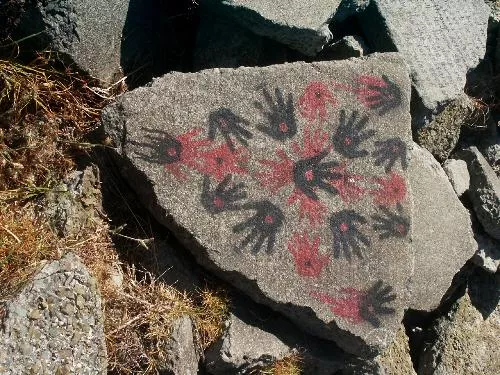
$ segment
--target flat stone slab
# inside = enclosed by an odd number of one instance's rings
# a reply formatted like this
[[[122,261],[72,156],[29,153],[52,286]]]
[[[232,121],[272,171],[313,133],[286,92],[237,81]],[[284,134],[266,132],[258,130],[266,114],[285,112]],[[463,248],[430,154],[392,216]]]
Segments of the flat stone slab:
[[[477,249],[477,244],[474,238],[468,211],[462,204],[454,190],[444,170],[431,153],[415,144],[412,153],[412,157],[409,172],[409,179],[412,191],[414,204],[413,235],[412,247],[414,248],[415,259],[414,272],[412,280],[412,295],[410,308],[423,311],[431,311],[438,307],[442,299],[452,284],[453,278],[464,265],[474,254]]]
[[[252,0],[206,0],[203,5],[228,16],[258,35],[265,36],[287,45],[305,55],[314,56],[333,38],[328,25],[341,1],[337,0],[315,0],[311,1],[295,0],[280,0],[274,1]]]
[[[339,62],[297,63],[258,68],[218,69],[189,74],[172,73],[155,80],[150,87],[139,88],[122,96],[104,111],[103,122],[118,148],[126,177],[158,219],[172,229],[199,261],[258,301],[284,313],[304,329],[335,342],[349,352],[360,355],[373,355],[390,343],[408,304],[407,288],[412,269],[409,234],[412,214],[407,172],[411,138],[409,109],[410,85],[407,69],[398,54],[379,54],[366,58]]]
[[[488,20],[490,9],[483,1],[463,0],[373,0],[362,14],[361,25],[368,42],[379,51],[398,51],[404,56],[411,69],[414,86],[423,103],[422,116],[431,112],[440,104],[455,98],[463,91],[466,81],[466,75],[469,69],[474,68],[485,55]]]

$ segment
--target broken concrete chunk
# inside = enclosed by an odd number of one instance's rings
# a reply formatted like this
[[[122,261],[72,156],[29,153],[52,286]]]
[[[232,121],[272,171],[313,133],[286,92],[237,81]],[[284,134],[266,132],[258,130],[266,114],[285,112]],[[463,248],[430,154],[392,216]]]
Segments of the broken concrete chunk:
[[[410,84],[405,64],[396,54],[381,54],[362,59],[352,59],[339,62],[298,63],[258,68],[208,70],[192,74],[172,73],[154,81],[151,87],[139,88],[122,96],[104,112],[103,121],[110,134],[114,135],[122,157],[123,171],[143,200],[161,222],[170,227],[201,263],[255,299],[287,315],[303,329],[333,341],[346,350],[359,355],[370,355],[381,350],[391,342],[408,302],[407,289],[412,268],[412,255],[410,251],[411,199],[406,175],[411,141],[409,108]]]
[[[233,19],[256,34],[273,39],[290,47],[306,55],[314,56],[331,40],[332,36],[328,24],[335,13],[341,0],[317,0],[305,2],[301,0],[280,0],[271,2],[259,0],[206,0],[204,5],[208,7],[215,13],[221,13]]]
[[[379,51],[400,51],[411,68],[413,83],[420,100],[418,113],[412,113],[415,127],[423,126],[424,119],[429,120],[434,110],[443,104],[456,98],[464,89],[468,70],[476,67],[485,54],[488,20],[491,9],[482,1],[462,0],[373,0],[364,12],[360,12],[360,21],[369,46]]]
[[[14,34],[15,39],[21,39],[30,36],[26,41],[39,50],[48,49],[61,54],[80,69],[101,81],[106,85],[114,82],[121,76],[120,59],[121,34],[125,23],[129,1],[121,0],[111,2],[104,0],[89,1],[85,0],[43,1],[37,0],[32,2],[28,2],[18,28]]]
[[[66,373],[93,374],[107,374],[107,364],[101,299],[94,280],[78,257],[72,254],[68,254],[61,259],[48,263],[21,292],[16,298],[6,303],[5,308],[6,313],[0,332],[0,374],[56,374],[64,368]]]
[[[443,169],[447,175],[450,182],[458,197],[463,195],[469,188],[470,180],[470,176],[468,172],[467,164],[462,160],[450,159],[445,161],[443,165]]]
[[[438,307],[442,298],[450,287],[454,276],[461,268],[474,254],[477,249],[477,245],[474,239],[469,214],[458,198],[440,165],[427,150],[421,148],[415,144],[413,149],[412,160],[410,167],[409,179],[412,190],[414,206],[413,246],[415,257],[415,264],[412,282],[412,300],[409,307],[416,310],[431,311]]]
[[[500,180],[483,156],[476,147],[471,147],[460,152],[459,156],[467,162],[469,173],[471,178],[470,183],[469,196],[473,204],[473,208],[478,218],[484,229],[489,235],[498,240],[500,239]]]

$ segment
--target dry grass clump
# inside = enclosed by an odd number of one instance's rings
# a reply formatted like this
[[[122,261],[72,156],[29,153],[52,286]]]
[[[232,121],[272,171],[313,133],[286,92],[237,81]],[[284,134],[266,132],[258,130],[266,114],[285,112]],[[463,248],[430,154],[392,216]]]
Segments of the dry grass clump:
[[[14,61],[0,60],[0,190],[18,189],[33,190],[48,188],[56,181],[61,180],[73,166],[73,157],[80,148],[84,136],[98,124],[101,109],[108,101],[88,86],[95,82],[89,82],[80,75],[69,70],[61,72],[53,69],[50,54],[37,59],[27,66]]]
[[[260,370],[252,375],[302,375],[302,359],[298,353],[293,353],[293,354],[275,362],[268,367]]]
[[[123,289],[117,290],[114,296],[109,295],[105,302],[105,327],[108,355],[109,370],[113,373],[120,374],[158,374],[167,362],[167,344],[171,334],[171,324],[178,318],[184,315],[190,316],[196,328],[198,349],[203,350],[222,333],[224,319],[227,314],[228,304],[225,295],[208,290],[201,291],[197,296],[189,296],[162,282],[149,273],[143,273],[139,279],[135,268],[128,268],[124,278]]]
[[[58,259],[61,255],[60,246],[60,242],[53,233],[47,223],[42,222],[35,218],[30,207],[21,207],[14,205],[0,205],[0,302],[12,296],[19,291],[24,284],[40,267],[44,260]]]

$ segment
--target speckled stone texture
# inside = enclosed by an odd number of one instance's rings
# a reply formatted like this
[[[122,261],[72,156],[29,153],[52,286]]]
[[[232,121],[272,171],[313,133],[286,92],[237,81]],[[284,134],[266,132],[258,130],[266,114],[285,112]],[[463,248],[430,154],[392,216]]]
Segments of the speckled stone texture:
[[[416,127],[421,126],[423,119],[428,118],[439,105],[455,98],[463,91],[468,70],[476,67],[485,54],[488,21],[490,9],[483,1],[467,0],[373,0],[365,11],[361,13],[361,24],[368,43],[379,51],[396,51],[401,52],[410,67],[414,86],[421,101],[421,106]]]
[[[38,374],[42,375],[61,374],[106,374],[107,363],[103,327],[103,317],[101,307],[101,301],[95,281],[78,258],[72,254],[68,254],[62,259],[48,263],[22,291],[18,297],[6,303],[6,314],[0,334],[0,374]]]
[[[424,348],[420,355],[418,375],[497,375],[500,368],[500,306],[499,302],[500,292],[500,274],[489,274],[481,270],[476,270],[469,278],[466,293],[453,306],[450,312],[437,320],[425,340]]]
[[[412,246],[415,254],[415,267],[412,282],[412,299],[410,307],[417,310],[431,311],[438,307],[442,298],[450,287],[454,276],[473,255],[477,249],[477,244],[474,239],[469,214],[458,198],[441,166],[428,151],[414,144],[412,159],[409,172],[409,179],[412,190],[414,205],[413,238]]]
[[[409,106],[410,83],[406,66],[397,54],[380,54],[365,58],[338,62],[298,63],[255,68],[209,70],[192,74],[173,73],[155,80],[150,87],[140,88],[123,95],[103,112],[103,122],[121,154],[122,171],[157,218],[171,229],[201,263],[257,300],[287,315],[302,328],[318,336],[335,341],[348,352],[364,356],[376,354],[391,342],[408,302],[407,292],[413,264],[410,249],[411,199],[406,177],[411,141]]]
[[[469,188],[470,180],[470,176],[468,170],[467,165],[464,160],[449,159],[444,162],[443,167],[444,170],[447,175],[450,182],[458,197],[463,195]]]
[[[333,37],[327,25],[335,13],[341,0],[316,0],[312,1],[292,0],[265,1],[261,0],[205,0],[204,5],[211,8],[215,12],[220,12],[231,17],[240,24],[258,35],[268,37],[284,44],[306,55],[315,56]]]
[[[493,238],[500,240],[500,180],[486,160],[476,147],[471,147],[460,152],[459,156],[467,162],[469,173],[471,178],[470,181],[469,196],[473,204],[474,210],[485,231]]]
[[[20,39],[32,35],[27,42],[37,49],[41,50],[48,49],[60,53],[79,68],[100,80],[106,85],[114,82],[117,78],[121,78],[120,57],[121,36],[127,14],[129,1],[123,0],[114,1],[100,0],[52,0],[44,1],[36,0],[29,3],[14,37]]]

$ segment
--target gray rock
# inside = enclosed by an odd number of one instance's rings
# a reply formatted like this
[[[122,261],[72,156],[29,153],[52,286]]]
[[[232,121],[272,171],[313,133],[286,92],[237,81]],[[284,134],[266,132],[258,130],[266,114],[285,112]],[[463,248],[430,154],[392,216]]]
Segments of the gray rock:
[[[45,195],[43,205],[43,211],[50,223],[52,228],[62,237],[70,237],[77,236],[83,228],[90,228],[95,225],[98,216],[102,211],[102,198],[100,188],[99,170],[94,164],[81,171],[75,171],[67,177],[66,182],[58,185]]]
[[[253,374],[259,371],[261,367],[267,365],[273,360],[298,352],[301,359],[301,367],[304,375],[329,375],[342,371],[342,374],[360,374],[363,370],[372,375],[379,374],[380,366],[372,360],[362,360],[346,353],[333,343],[307,334],[297,329],[295,325],[281,315],[271,311],[262,306],[242,298],[232,298],[233,311],[230,315],[226,324],[226,331],[222,337],[210,347],[206,353],[206,361],[209,372],[216,374]]]
[[[366,9],[370,3],[371,0],[342,0],[340,4],[334,17],[334,22],[339,23],[346,21],[347,19],[360,13]]]
[[[373,0],[365,11],[360,14],[361,25],[368,43],[378,51],[397,51],[402,53],[410,67],[415,90],[419,98],[419,102],[415,102],[415,111],[412,116],[416,128],[422,126],[426,119],[430,120],[435,109],[462,94],[466,81],[466,75],[469,69],[476,67],[485,54],[487,28],[490,9],[483,1],[463,0]]]
[[[468,172],[467,164],[462,160],[450,159],[445,161],[443,165],[443,169],[447,175],[450,182],[458,197],[463,195],[469,188],[470,180],[470,176]]]
[[[475,110],[474,102],[464,94],[449,104],[434,118],[430,124],[418,130],[416,137],[416,142],[421,146],[425,148],[429,151],[441,162],[445,161],[457,145],[462,127],[467,125],[468,121]]]
[[[390,343],[407,304],[407,289],[412,268],[412,255],[409,250],[411,213],[410,197],[406,181],[407,154],[411,144],[409,108],[410,87],[406,68],[396,53],[338,62],[298,63],[259,68],[222,69],[190,74],[172,73],[154,81],[150,87],[137,89],[122,96],[104,111],[103,121],[108,133],[116,137],[124,173],[145,203],[162,223],[169,227],[202,264],[255,299],[287,315],[304,329],[337,343],[346,350],[361,355],[375,354]],[[379,288],[385,295],[383,314],[372,314],[366,306]],[[375,105],[363,95],[363,86],[371,84],[380,86],[380,100]],[[322,182],[315,185],[315,172]],[[349,229],[356,239],[348,240]],[[227,128],[234,133],[224,138]]]
[[[478,249],[472,259],[473,262],[487,271],[493,273],[497,272],[500,266],[500,243],[491,238],[487,234],[475,233],[475,238],[478,244]]]
[[[289,347],[274,335],[258,328],[247,324],[232,314],[226,322],[226,328],[222,337],[210,347],[206,354],[205,360],[208,372],[215,375],[232,374],[243,374],[260,369],[293,353],[292,348]]]
[[[390,343],[407,304],[407,289],[412,267],[412,255],[409,250],[411,208],[405,170],[411,137],[409,121],[409,82],[405,66],[395,53],[337,62],[301,63],[252,68],[209,70],[193,74],[173,73],[156,80],[150,87],[137,89],[122,96],[104,111],[103,121],[108,133],[115,137],[125,174],[143,201],[163,224],[169,226],[200,262],[254,298],[289,316],[303,328],[321,337],[335,341],[346,350],[361,355],[374,354]],[[378,315],[364,309],[374,292],[382,287],[386,296],[384,313]],[[380,100],[375,105],[363,95],[363,84],[380,86]],[[316,173],[323,174],[317,187],[310,180]],[[223,137],[226,127],[239,133]],[[351,228],[355,240],[348,240],[346,232]],[[334,174],[325,173],[333,166]],[[335,152],[328,144],[331,138]],[[351,307],[343,308],[347,300]]]
[[[193,67],[195,71],[212,68],[236,68],[242,66],[263,66],[280,63],[287,61],[288,51],[287,47],[279,43],[264,37],[255,34],[237,24],[229,18],[213,13],[203,7],[202,8],[196,44],[193,54]]]
[[[167,345],[167,361],[162,368],[167,374],[178,375],[194,375],[198,374],[198,368],[199,356],[196,351],[195,346],[195,342],[193,334],[193,325],[191,319],[185,315],[176,320],[172,324],[172,331],[170,339]]]
[[[361,57],[367,54],[368,49],[364,41],[361,37],[357,36],[346,36],[330,45],[326,46],[321,55],[322,59],[334,60],[338,60],[347,59],[353,57]]]
[[[394,341],[384,353],[378,356],[375,360],[380,366],[381,372],[385,375],[416,375],[410,354],[409,340],[405,332],[405,328],[402,324],[397,333]]]
[[[459,156],[467,162],[469,173],[471,178],[470,183],[469,196],[472,202],[474,210],[485,231],[491,236],[496,239],[500,239],[500,180],[483,156],[474,146],[460,152]]]
[[[499,176],[500,178],[500,141],[497,142],[492,144],[488,145],[481,150],[484,156],[488,162],[495,171],[498,177]]]
[[[86,0],[53,0],[43,1],[37,0],[32,2],[28,2],[18,28],[15,33],[15,38],[20,39],[32,35],[27,41],[39,50],[48,49],[61,54],[80,69],[88,73],[106,84],[114,83],[121,74],[120,63],[120,55],[121,35],[128,9],[128,1],[124,0],[110,2],[105,0],[90,1]]]
[[[428,151],[414,145],[409,177],[414,203],[413,240],[412,244],[415,255],[414,275],[412,281],[412,294],[410,308],[418,310],[430,311],[438,307],[442,298],[450,287],[454,276],[461,268],[474,254],[477,248],[473,235],[469,214],[458,198],[441,166]]]
[[[500,335],[500,310],[498,302],[500,287],[500,274],[487,274],[469,282],[467,292],[455,304],[447,315],[438,319],[430,335],[435,340],[426,340],[427,344],[421,354],[419,362],[419,374],[424,375],[496,375],[500,366],[500,343],[498,339]],[[485,303],[490,306],[486,312],[483,308]],[[477,296],[477,291],[481,292]]]
[[[329,22],[335,13],[340,0],[317,0],[306,2],[299,0],[275,1],[271,2],[258,0],[208,0],[204,3],[215,13],[222,13],[233,19],[256,34],[270,38],[286,45],[306,55],[314,56],[333,38],[328,26]]]
[[[72,254],[67,254],[62,259],[48,263],[42,269],[24,288],[18,296],[5,304],[5,316],[0,334],[0,374],[57,374],[61,373],[96,374],[106,374],[107,363],[101,300],[96,283],[78,257]]]

